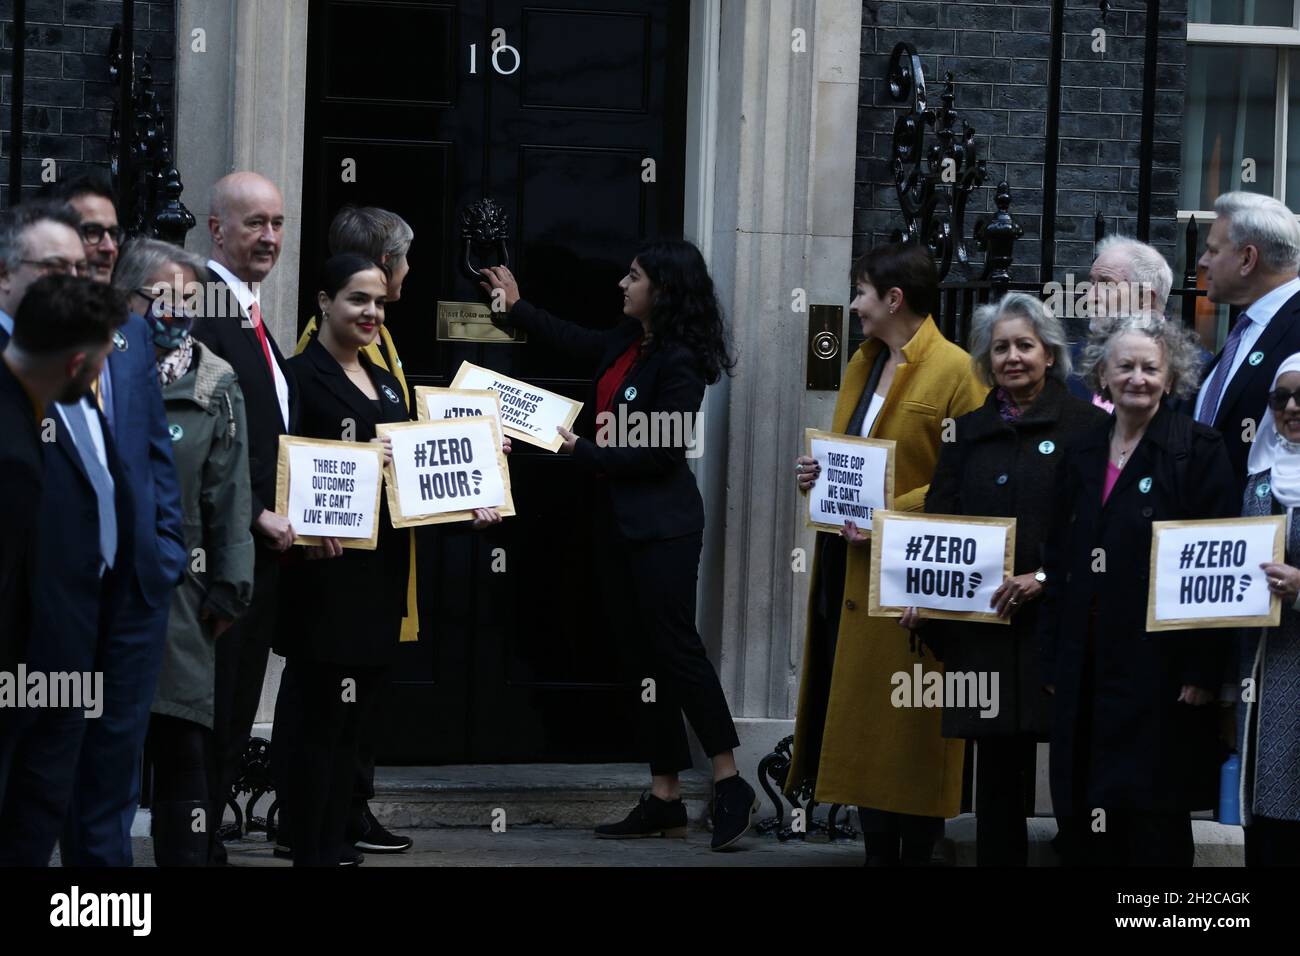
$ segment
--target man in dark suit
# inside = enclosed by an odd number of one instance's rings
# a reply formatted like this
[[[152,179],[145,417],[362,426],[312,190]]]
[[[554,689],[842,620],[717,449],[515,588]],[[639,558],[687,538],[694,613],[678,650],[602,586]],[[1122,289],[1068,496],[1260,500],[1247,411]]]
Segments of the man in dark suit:
[[[1277,368],[1285,358],[1300,351],[1300,227],[1293,213],[1280,201],[1257,193],[1232,192],[1221,195],[1215,203],[1216,218],[1207,237],[1206,250],[1197,264],[1205,271],[1207,292],[1211,301],[1242,307],[1223,348],[1208,368],[1193,410],[1196,421],[1213,426],[1224,435],[1239,499],[1247,481],[1246,464],[1250,448],[1266,407],[1266,397]]]
[[[247,612],[218,642],[210,793],[214,794],[212,820],[212,863],[225,863],[225,852],[215,835],[256,714],[277,614],[279,553],[292,546],[294,535],[289,519],[274,512],[279,435],[293,432],[297,399],[292,377],[262,314],[259,285],[273,269],[282,248],[284,217],[282,193],[268,179],[251,172],[235,172],[218,181],[212,189],[209,222],[213,258],[208,262],[214,284],[205,297],[204,315],[195,323],[193,335],[236,370],[246,403],[254,539],[257,543],[253,600]]]
[[[172,456],[169,429],[157,376],[155,353],[149,326],[141,316],[132,314],[114,337],[114,347],[93,391],[107,422],[124,469],[134,517],[135,567],[123,569],[124,604],[113,620],[100,654],[98,668],[104,674],[105,712],[87,727],[71,808],[61,843],[63,864],[81,866],[131,866],[131,827],[139,803],[143,744],[162,663],[172,593],[183,572],[188,557],[182,533],[179,487]],[[88,175],[59,184],[54,196],[66,201],[79,217],[78,230],[94,282],[109,283],[122,239],[113,194],[105,178]]]
[[[83,278],[52,275],[31,284],[17,308],[5,359],[44,352],[57,342],[70,340],[83,344],[58,353],[71,382],[56,398],[72,402],[52,405],[41,427],[49,432],[44,447],[43,485],[37,518],[30,639],[23,658],[29,673],[76,674],[102,706],[102,686],[94,673],[107,626],[122,606],[124,587],[132,576],[131,494],[106,421],[87,393],[112,349],[113,336],[128,314],[125,299],[116,291]],[[6,735],[11,767],[0,813],[0,865],[47,866],[67,814],[87,722],[100,707],[87,699],[20,711]]]
[[[0,319],[0,431],[6,440],[0,443],[0,673],[13,674],[26,655],[31,626],[39,510],[44,467],[41,433],[50,431],[43,423],[46,407],[52,402],[75,402],[86,389],[85,381],[103,361],[109,333],[77,324],[26,326],[18,343],[12,340],[13,318],[5,311]],[[0,709],[0,806],[3,802],[18,710]],[[10,252],[21,260],[22,230],[18,228],[19,217],[7,212],[0,220],[0,261]],[[13,273],[7,270],[0,278],[0,291],[12,307]]]

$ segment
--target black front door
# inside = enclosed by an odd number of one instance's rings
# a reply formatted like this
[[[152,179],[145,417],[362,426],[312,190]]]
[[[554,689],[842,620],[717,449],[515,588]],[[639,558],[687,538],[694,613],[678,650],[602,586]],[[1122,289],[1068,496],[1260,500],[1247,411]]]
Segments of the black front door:
[[[580,324],[605,329],[621,318],[619,282],[641,238],[682,232],[688,0],[496,0],[448,3],[327,0],[311,5],[305,156],[301,313],[315,315],[316,274],[327,253],[327,229],[334,212],[346,202],[380,206],[400,213],[415,230],[409,278],[387,318],[410,385],[447,385],[466,359],[587,402],[594,370],[535,343],[473,344],[437,341],[436,314],[438,301],[487,301],[458,268],[457,218],[463,207],[487,197],[510,217],[510,263],[529,301]],[[624,760],[631,740],[617,703],[617,644],[605,621],[592,563],[590,482],[561,457],[515,441],[510,467],[518,514],[492,533],[477,534],[462,526],[418,530],[420,641],[402,645],[380,758],[395,762]]]

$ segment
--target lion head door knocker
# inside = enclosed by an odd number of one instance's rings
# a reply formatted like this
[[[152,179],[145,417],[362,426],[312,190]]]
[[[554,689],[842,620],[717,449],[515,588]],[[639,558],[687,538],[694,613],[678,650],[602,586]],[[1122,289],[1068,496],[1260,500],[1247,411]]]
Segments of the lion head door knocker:
[[[462,248],[460,260],[464,277],[476,283],[482,281],[480,266],[475,264],[474,257],[477,252],[489,246],[494,247],[498,261],[496,265],[509,266],[507,242],[509,236],[506,212],[491,199],[484,198],[464,208],[459,217]]]
[[[461,245],[459,263],[462,274],[478,288],[483,279],[479,269],[492,265],[509,266],[507,217],[505,211],[491,199],[484,198],[465,207],[459,215]],[[497,325],[490,307],[482,302],[446,301],[437,302],[437,337],[439,341],[460,342],[525,343],[528,336],[521,330]],[[484,255],[495,257],[496,262],[475,260]]]

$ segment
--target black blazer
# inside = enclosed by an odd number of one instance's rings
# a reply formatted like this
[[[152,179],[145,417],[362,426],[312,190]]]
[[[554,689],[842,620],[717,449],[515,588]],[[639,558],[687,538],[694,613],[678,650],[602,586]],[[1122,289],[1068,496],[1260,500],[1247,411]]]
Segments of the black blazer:
[[[195,337],[233,367],[246,402],[252,517],[255,522],[262,510],[275,510],[276,474],[279,435],[295,433],[299,400],[298,391],[291,369],[268,330],[267,339],[270,350],[286,379],[289,392],[289,421],[287,430],[282,417],[273,379],[255,330],[242,310],[234,293],[225,283],[214,277],[207,304],[212,306],[210,313],[196,320],[192,331]],[[253,535],[259,546],[265,546],[260,535]]]
[[[622,447],[614,443],[603,447],[588,438],[580,438],[572,456],[579,466],[604,475],[618,529],[629,540],[662,540],[700,532],[704,526],[703,503],[681,441],[674,447]],[[699,415],[706,384],[690,351],[681,345],[652,350],[640,359],[617,389],[613,412],[617,421],[633,414],[677,413],[694,421],[696,443],[702,439]],[[641,322],[628,318],[607,331],[592,330],[559,319],[520,300],[502,321],[523,328],[530,335],[592,364],[595,382],[641,334]],[[587,405],[594,405],[595,386]]]
[[[1068,444],[1108,422],[1108,415],[1089,401],[1076,398],[1059,379],[1048,378],[1038,399],[1013,424],[1002,420],[994,389],[978,409],[956,419],[954,441],[943,443],[924,506],[927,513],[1016,518],[1014,575],[1032,573],[1042,566],[1042,549],[1058,494]],[[996,718],[981,717],[977,707],[943,709],[943,733],[947,738],[1026,733],[1046,741],[1051,725],[1051,699],[1045,690],[1039,657],[1037,624],[1039,601],[1032,601],[1013,614],[1010,625],[930,620],[921,633],[943,659],[946,670],[999,673],[1000,705]]]
[[[409,563],[409,531],[392,527],[386,493],[382,493],[377,550],[345,549],[341,558],[297,561],[285,565],[282,575],[281,627],[277,628],[276,651],[287,656],[342,665],[379,666],[387,664],[397,652],[402,619],[405,614]],[[301,394],[299,435],[341,441],[346,419],[355,424],[354,441],[367,442],[376,437],[377,423],[407,421],[409,416],[397,378],[359,355],[379,396],[379,408],[354,385],[317,337],[312,338],[303,352],[289,360]]]
[[[1102,494],[1109,452],[1110,422],[1100,424],[1067,450],[1053,524],[1045,550],[1046,588],[1039,611],[1044,675],[1056,687],[1051,769],[1052,800],[1057,814],[1085,813],[1091,808],[1179,812],[1212,806],[1217,785],[1216,707],[1197,708],[1176,701],[1183,684],[1217,691],[1233,630],[1216,629],[1147,633],[1145,624],[1153,521],[1233,517],[1241,512],[1231,467],[1220,434],[1163,404],[1133,452],[1104,506]]]
[[[36,549],[36,577],[32,636],[26,657],[31,670],[91,670],[96,667],[102,622],[111,622],[133,584],[133,496],[105,418],[99,416],[115,491],[118,542],[113,571],[100,579],[99,522],[96,495],[77,449],[56,408],[49,407],[46,424],[53,439],[44,443],[44,476],[38,520],[40,532]],[[76,406],[67,407],[68,414],[82,414]]]
[[[0,357],[0,472],[0,672],[12,672],[25,651],[32,621],[32,590],[35,579],[37,519],[41,493],[43,464],[37,412],[22,384]]]
[[[1250,352],[1262,352],[1263,360],[1257,365],[1250,365],[1248,354],[1226,385],[1213,426],[1222,434],[1232,467],[1236,500],[1240,501],[1247,479],[1247,461],[1251,445],[1250,437],[1257,430],[1267,406],[1267,394],[1279,366],[1286,358],[1300,351],[1300,293],[1296,293],[1277,311]],[[1202,381],[1208,381],[1222,356],[1222,350],[1205,369]],[[1246,431],[1248,420],[1254,422],[1254,428]],[[1195,414],[1194,407],[1187,414]]]

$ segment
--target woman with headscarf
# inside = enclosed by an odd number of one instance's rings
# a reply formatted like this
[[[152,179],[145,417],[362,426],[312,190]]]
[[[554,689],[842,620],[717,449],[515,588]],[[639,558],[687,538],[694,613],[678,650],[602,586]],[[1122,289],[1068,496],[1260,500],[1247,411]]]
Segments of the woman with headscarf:
[[[1246,866],[1300,864],[1300,701],[1300,522],[1295,521],[1295,509],[1300,506],[1300,353],[1281,363],[1268,395],[1268,405],[1248,459],[1249,478],[1244,497],[1243,516],[1287,515],[1285,561],[1263,564],[1271,592],[1282,598],[1282,617],[1277,626],[1243,632],[1240,662],[1244,691],[1238,707],[1240,752],[1242,757],[1241,807],[1245,833]]]

